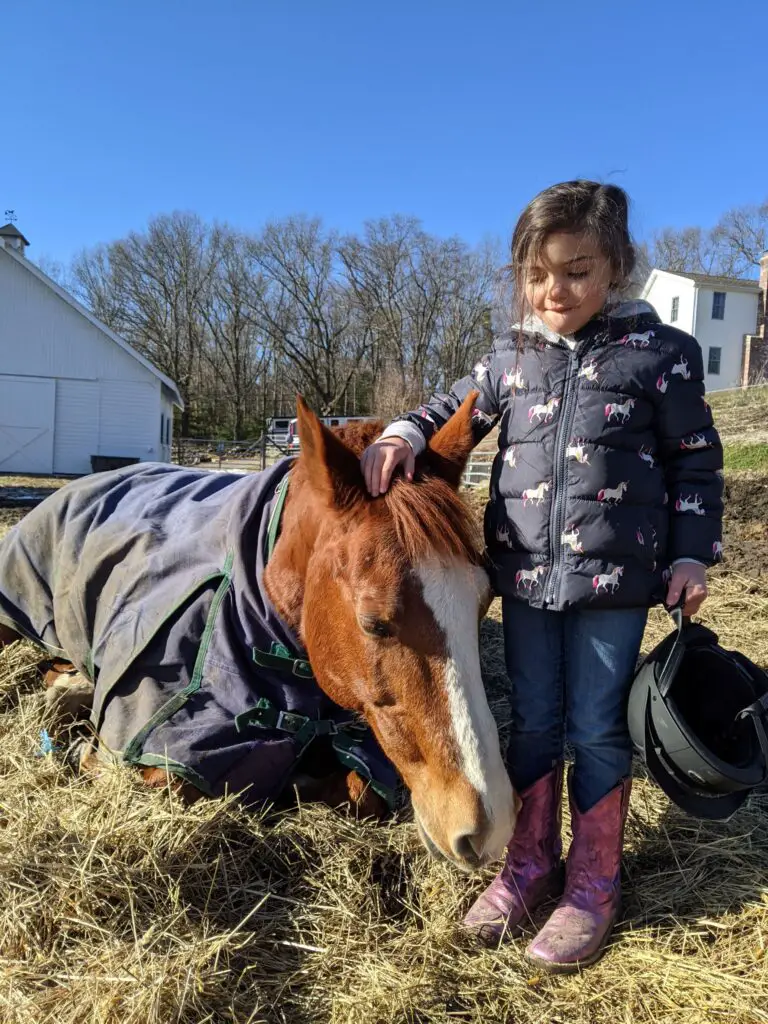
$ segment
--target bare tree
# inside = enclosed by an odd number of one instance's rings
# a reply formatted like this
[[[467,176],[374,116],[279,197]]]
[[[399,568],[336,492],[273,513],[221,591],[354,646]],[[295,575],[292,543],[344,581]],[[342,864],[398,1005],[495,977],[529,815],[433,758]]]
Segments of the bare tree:
[[[215,231],[213,250],[217,253],[217,261],[209,289],[202,290],[198,295],[199,308],[209,332],[203,352],[215,379],[220,384],[224,404],[230,411],[233,439],[240,439],[259,417],[258,392],[269,357],[269,348],[254,312],[266,287],[266,282],[250,265],[245,238],[225,228]]]
[[[720,220],[713,231],[713,236],[719,248],[728,254],[730,269],[735,276],[751,276],[759,265],[762,255],[768,248],[768,200],[758,206],[746,206],[730,210]]]
[[[373,337],[369,363],[380,410],[389,412],[393,400],[400,409],[419,400],[431,385],[463,375],[479,345],[488,345],[487,326],[495,252],[488,246],[474,252],[459,239],[438,239],[426,233],[416,218],[394,217],[366,223],[362,237],[347,236],[339,249],[347,280],[360,310],[370,324]]]
[[[687,227],[682,229],[665,228],[653,236],[650,259],[653,267],[674,272],[686,272],[708,274],[724,273],[721,254],[710,233],[699,227]]]
[[[325,231],[318,220],[291,218],[267,226],[259,237],[251,240],[248,253],[266,281],[267,287],[255,297],[255,311],[275,348],[280,350],[291,369],[292,379],[298,388],[307,392],[322,414],[329,414],[344,397],[355,372],[371,344],[371,330],[357,315],[348,290],[338,276],[338,246],[336,233]]]
[[[368,323],[371,334],[369,362],[374,388],[382,383],[382,377],[389,369],[398,380],[396,388],[402,402],[411,390],[408,347],[410,314],[407,295],[413,250],[418,245],[421,232],[419,222],[412,218],[395,217],[366,223],[362,238],[347,236],[341,244],[339,252],[348,284],[360,314]]]
[[[97,317],[109,327],[118,332],[124,329],[124,311],[125,303],[110,261],[110,246],[100,245],[95,248],[81,253],[73,262],[71,276],[75,296],[88,306]]]
[[[655,235],[652,241],[650,256],[652,265],[672,272],[692,272],[737,277],[752,277],[762,254],[768,246],[768,200],[760,205],[735,208],[726,213],[710,231],[697,226],[680,229],[667,228]]]
[[[497,275],[498,253],[488,244],[473,251],[463,243],[457,243],[445,256],[443,271],[445,282],[442,308],[438,318],[433,374],[435,383],[446,387],[465,374],[481,354],[488,351],[492,345],[491,300]]]

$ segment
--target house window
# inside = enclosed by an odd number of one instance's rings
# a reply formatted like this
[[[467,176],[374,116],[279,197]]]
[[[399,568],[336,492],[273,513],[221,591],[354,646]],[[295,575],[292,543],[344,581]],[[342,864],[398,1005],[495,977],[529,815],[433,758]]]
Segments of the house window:
[[[712,319],[724,320],[726,293],[722,292],[713,292]]]
[[[678,320],[679,310],[679,297],[673,297],[672,300],[670,322],[673,323]]]
[[[165,441],[166,445],[170,445],[171,426],[172,420],[170,415],[166,416],[165,433]]]
[[[165,441],[166,419],[164,413],[161,413],[161,418],[160,441],[162,445]]]
[[[710,347],[708,351],[708,366],[707,373],[710,375],[720,375],[721,357],[722,347]]]

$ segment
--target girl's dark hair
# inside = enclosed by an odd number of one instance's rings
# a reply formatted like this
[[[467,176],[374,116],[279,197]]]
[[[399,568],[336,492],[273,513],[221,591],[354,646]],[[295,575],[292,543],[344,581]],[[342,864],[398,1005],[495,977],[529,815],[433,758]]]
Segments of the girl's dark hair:
[[[521,319],[525,300],[525,279],[527,268],[538,259],[546,238],[553,233],[585,233],[595,241],[609,260],[613,270],[612,288],[620,292],[628,286],[636,261],[636,252],[630,236],[628,224],[629,201],[626,192],[621,187],[585,180],[575,180],[554,185],[541,192],[530,202],[521,215],[513,233],[510,263],[506,269],[512,276]]]

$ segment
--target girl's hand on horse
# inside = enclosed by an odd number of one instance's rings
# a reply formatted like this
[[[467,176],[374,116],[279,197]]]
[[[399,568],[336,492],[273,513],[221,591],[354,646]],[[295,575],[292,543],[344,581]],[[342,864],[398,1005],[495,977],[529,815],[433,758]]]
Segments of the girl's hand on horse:
[[[706,569],[703,565],[691,562],[682,562],[674,566],[667,593],[667,605],[672,608],[676,604],[685,589],[686,599],[683,610],[684,616],[691,616],[696,614],[708,596]]]
[[[407,480],[412,481],[415,469],[415,456],[410,444],[404,439],[393,435],[376,442],[368,447],[361,457],[361,466],[368,491],[374,497],[384,494],[388,488],[395,470],[400,465],[404,465],[404,474]]]

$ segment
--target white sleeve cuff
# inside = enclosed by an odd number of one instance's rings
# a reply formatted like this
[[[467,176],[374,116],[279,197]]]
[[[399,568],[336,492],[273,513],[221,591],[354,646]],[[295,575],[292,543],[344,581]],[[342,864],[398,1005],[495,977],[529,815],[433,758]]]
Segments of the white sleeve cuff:
[[[680,564],[694,564],[699,565],[706,568],[706,564],[694,558],[677,558],[672,563],[672,568]]]
[[[413,424],[406,420],[401,420],[390,424],[381,434],[377,440],[381,440],[391,437],[399,437],[407,441],[410,445],[415,455],[418,456],[426,447],[426,440],[422,432]]]

